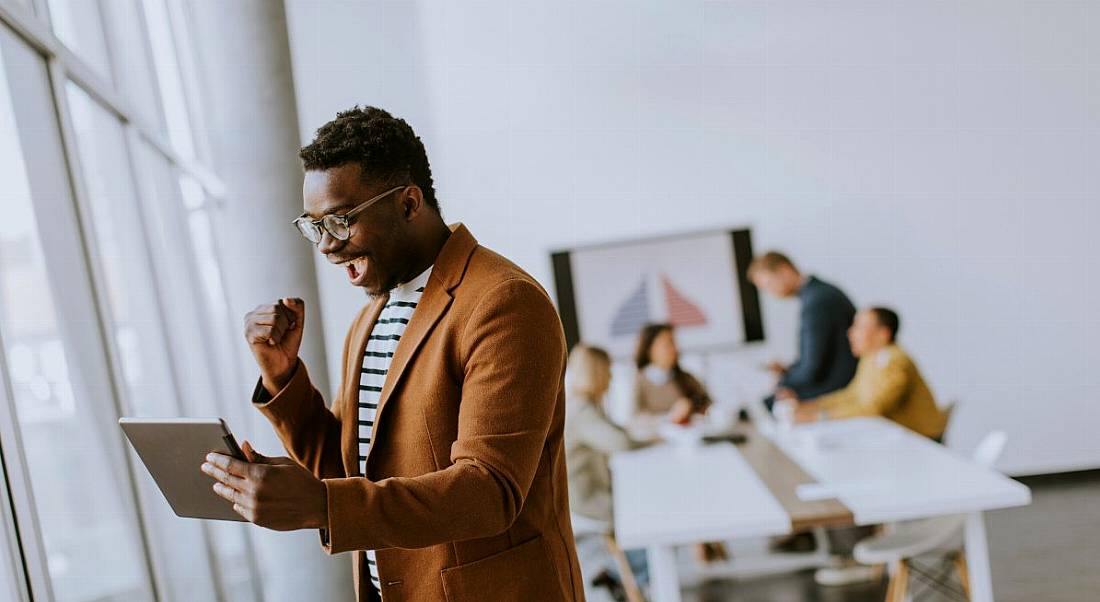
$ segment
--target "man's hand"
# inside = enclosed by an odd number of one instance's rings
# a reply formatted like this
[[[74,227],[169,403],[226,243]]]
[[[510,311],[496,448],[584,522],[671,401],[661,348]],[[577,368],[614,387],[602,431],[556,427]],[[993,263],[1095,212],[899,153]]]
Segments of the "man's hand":
[[[794,414],[794,422],[800,424],[804,423],[815,422],[819,420],[821,415],[819,404],[812,402],[807,402],[797,405]]]
[[[785,387],[779,387],[775,392],[775,398],[778,400],[791,400],[797,404],[799,400],[797,393],[792,389]]]
[[[233,503],[233,510],[254,524],[278,531],[326,527],[328,523],[326,490],[324,484],[306,469],[287,457],[269,458],[256,452],[246,440],[241,447],[249,463],[218,453],[209,453],[201,467],[202,471],[217,480],[213,487],[217,494]]]
[[[766,370],[777,376],[782,376],[788,371],[788,367],[781,363],[777,361],[771,361],[765,366]]]
[[[245,316],[245,337],[249,344],[260,370],[263,385],[270,395],[275,395],[285,386],[297,365],[299,348],[301,343],[305,316],[304,300],[297,298],[284,298],[271,305],[260,305]]]

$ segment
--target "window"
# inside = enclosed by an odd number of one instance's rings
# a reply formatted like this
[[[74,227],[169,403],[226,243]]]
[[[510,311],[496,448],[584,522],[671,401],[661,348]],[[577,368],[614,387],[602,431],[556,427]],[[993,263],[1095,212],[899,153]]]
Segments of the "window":
[[[23,570],[21,553],[17,533],[16,520],[10,497],[0,487],[0,600],[18,600],[25,597],[26,589],[26,577]],[[14,421],[10,417],[10,405],[7,398],[7,392],[0,388],[0,425],[6,425],[2,428],[10,429]],[[0,465],[0,483],[11,483],[6,466],[9,460],[5,459]],[[7,380],[4,376],[4,366],[0,363],[0,385]],[[0,124],[0,132],[5,131]],[[4,454],[0,453],[0,459]]]
[[[128,394],[125,398],[128,414],[163,417],[180,415],[180,405],[171,371],[168,339],[163,329],[164,321],[157,311],[158,305],[140,208],[135,201],[134,184],[121,123],[71,82],[67,89],[70,109],[79,149],[81,173],[86,186],[96,250],[92,257],[102,268],[107,291],[112,331]],[[209,563],[196,563],[188,556],[204,545],[200,524],[178,521],[146,471],[136,470],[151,536],[157,542],[152,548],[158,569],[175,577],[166,581],[178,589],[176,599],[211,599],[215,597]],[[136,457],[131,460],[136,467],[141,465]]]
[[[100,75],[109,81],[112,76],[103,25],[98,7],[99,3],[93,0],[49,0],[48,4],[51,23],[55,33],[70,50],[77,54]]]
[[[140,0],[112,0],[100,3],[104,11],[104,21],[110,34],[110,44],[117,66],[115,73],[118,89],[125,97],[143,123],[161,133],[166,132],[161,116],[161,105],[156,78],[150,52],[150,42],[146,35],[146,25]]]
[[[7,528],[8,524],[0,525],[0,541],[7,545],[0,545],[0,596],[7,600],[16,600],[22,598],[19,576],[18,565],[13,553],[15,540]]]
[[[215,319],[222,333],[230,331],[230,321],[225,302],[226,296],[222,284],[211,213],[202,187],[192,178],[184,176],[180,182],[187,214],[188,225],[194,246],[195,259],[200,271],[200,277],[208,306],[212,308]]]
[[[38,217],[64,202],[56,182],[65,180],[65,173],[48,173],[49,166],[59,166],[60,144],[42,125],[56,125],[56,120],[19,123],[7,76],[0,78],[0,177],[4,182],[5,219],[0,220],[0,327],[24,458],[27,468],[54,598],[63,601],[152,599],[139,528],[135,521],[129,482],[112,420],[103,420],[111,398],[101,378],[87,374],[74,360],[74,349],[86,349],[94,336],[73,306],[90,301],[79,265],[72,260],[81,256],[68,239],[77,240],[75,222],[54,214],[47,222]],[[43,61],[26,47],[17,46],[6,31],[3,36],[2,57],[5,70],[19,74],[20,116],[31,120],[42,106],[50,107],[48,82]],[[27,153],[36,156],[35,180],[30,179],[22,145],[30,143]]]
[[[194,188],[181,192],[181,182],[195,182],[186,176],[177,177],[168,161],[147,144],[138,144],[138,172],[141,176],[143,206],[148,210],[150,255],[164,301],[165,312],[175,318],[165,322],[166,334],[172,341],[171,350],[181,393],[183,412],[191,416],[224,416],[233,424],[244,424],[245,403],[222,408],[218,390],[231,390],[235,375],[230,368],[234,360],[222,345],[210,345],[224,332],[209,316],[215,315],[210,306],[224,309],[219,268],[216,264],[207,267],[207,278],[199,277],[198,260],[208,251],[197,251],[212,239],[206,234],[201,244],[188,234],[192,221],[187,217],[195,207]],[[218,563],[218,579],[226,600],[246,600],[254,598],[260,587],[253,579],[250,544],[243,524],[211,523],[208,527],[214,554]],[[191,287],[187,282],[213,282],[207,286]],[[195,274],[181,275],[179,270],[188,270],[190,265],[195,268]]]
[[[87,190],[96,251],[94,259],[103,268],[115,342],[130,395],[128,411],[139,415],[156,416],[174,415],[178,412],[167,355],[161,351],[166,347],[157,310],[158,305],[149,269],[143,225],[134,194],[134,186],[121,123],[70,81],[67,89],[70,110],[78,144],[82,176]]]
[[[160,92],[168,133],[174,147],[184,156],[191,157],[195,156],[195,145],[192,127],[183,90],[183,79],[178,55],[176,51],[174,32],[169,17],[169,7],[164,0],[143,0],[143,6]]]
[[[214,229],[221,185],[196,155],[203,140],[196,132],[197,87],[183,5],[177,0],[0,0],[0,52],[0,204],[5,216],[0,221],[0,447],[6,479],[0,479],[0,600],[119,601],[261,600],[251,530],[239,523],[211,524],[177,518],[120,433],[118,416],[223,416],[241,425],[249,407],[238,399],[244,384],[225,326],[229,321]]]

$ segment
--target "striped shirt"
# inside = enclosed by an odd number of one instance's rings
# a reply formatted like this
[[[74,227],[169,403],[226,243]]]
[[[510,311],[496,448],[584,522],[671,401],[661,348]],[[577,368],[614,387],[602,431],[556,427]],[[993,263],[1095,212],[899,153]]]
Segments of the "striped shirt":
[[[366,459],[371,447],[373,427],[381,394],[394,353],[422,295],[431,271],[430,267],[414,279],[390,291],[388,299],[368,339],[361,366],[358,406],[358,461],[360,474],[366,476]],[[367,550],[366,555],[371,580],[376,590],[381,591],[374,550]]]

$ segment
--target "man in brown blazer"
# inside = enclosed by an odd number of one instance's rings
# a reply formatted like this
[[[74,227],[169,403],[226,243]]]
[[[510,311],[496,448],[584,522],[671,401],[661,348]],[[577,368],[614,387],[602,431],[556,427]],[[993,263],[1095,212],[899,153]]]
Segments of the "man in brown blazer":
[[[330,411],[297,355],[305,316],[302,300],[289,298],[257,308],[246,317],[246,334],[261,373],[253,403],[273,424],[291,458],[268,458],[243,445],[249,463],[213,453],[201,468],[217,480],[214,486],[248,521],[277,530],[318,528],[326,553],[352,552],[359,600],[563,600],[583,600],[583,588],[570,524],[563,443],[565,343],[560,321],[546,292],[517,265],[481,246],[463,225],[447,227],[440,214],[423,145],[409,126],[380,109],[355,107],[319,129],[315,141],[303,149],[305,214],[294,223],[330,262],[343,266],[352,284],[364,288],[373,298],[356,316],[343,346],[343,382]]]

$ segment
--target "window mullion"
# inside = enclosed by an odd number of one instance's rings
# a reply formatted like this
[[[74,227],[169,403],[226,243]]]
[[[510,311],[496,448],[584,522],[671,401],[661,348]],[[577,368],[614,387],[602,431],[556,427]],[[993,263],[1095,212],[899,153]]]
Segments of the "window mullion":
[[[158,198],[156,191],[151,189],[159,183],[136,177],[139,172],[137,154],[141,144],[137,130],[128,126],[124,126],[127,151],[131,167],[130,171],[138,198]],[[214,588],[220,600],[228,600],[228,593],[225,589],[225,580],[218,562],[210,526],[203,523],[202,528],[203,541],[206,551],[206,559],[215,578]],[[188,415],[177,366],[182,364],[184,358],[178,357],[178,349],[173,345],[166,345],[166,352],[169,358],[169,370],[173,381],[172,386],[176,400],[176,410],[181,415]],[[156,271],[170,266],[155,266],[156,257],[146,234],[153,229],[155,219],[150,210],[141,203],[136,203],[142,230],[143,245],[149,258],[148,267]],[[154,288],[157,305],[157,313],[161,326],[161,335],[165,341],[171,340],[170,323],[167,319],[168,310],[164,299],[172,292],[164,290],[163,281],[155,277],[150,280]],[[189,284],[198,282],[192,260],[182,267],[183,277]],[[160,211],[181,209],[178,194],[169,207],[159,207]],[[214,366],[208,366],[210,373],[214,374]],[[192,253],[186,253],[185,257],[192,258]],[[195,305],[201,311],[202,303]],[[174,171],[167,172],[174,177]],[[197,285],[190,289],[197,291]],[[178,185],[172,188],[178,191]],[[182,266],[171,266],[178,269]]]
[[[144,573],[156,600],[161,598],[155,568],[149,545],[153,540],[151,531],[144,516],[140,511],[140,495],[135,467],[126,451],[121,430],[117,428],[117,418],[130,413],[124,377],[121,372],[121,358],[110,329],[111,319],[106,291],[106,279],[103,268],[92,258],[97,257],[89,194],[84,182],[77,137],[71,117],[66,90],[66,69],[56,57],[47,61],[47,66],[53,98],[57,111],[63,150],[69,167],[70,181],[78,225],[82,233],[82,243],[92,289],[99,341],[103,348],[103,358],[107,367],[114,412],[99,426],[106,431],[114,431],[116,435],[104,438],[111,443],[110,453],[124,467],[129,493],[124,499],[133,512],[141,538],[141,551],[144,561]]]
[[[173,163],[198,180],[216,198],[224,197],[224,185],[216,175],[197,161],[183,157],[175,151],[165,136],[152,124],[146,123],[123,96],[68,49],[52,32],[47,21],[39,21],[36,17],[0,1],[0,21],[11,27],[17,35],[62,69],[67,77],[76,83],[86,92],[125,123],[133,125],[143,138],[169,159]]]
[[[36,595],[46,601],[53,601],[52,582],[49,575],[46,552],[31,483],[15,406],[15,396],[6,369],[7,364],[2,335],[0,331],[0,447],[3,457],[3,469],[7,491],[3,505],[4,518],[8,523],[10,536],[16,538],[17,545],[13,551],[18,553],[23,562],[17,577],[22,577],[24,590],[22,594],[25,600],[32,600]]]

